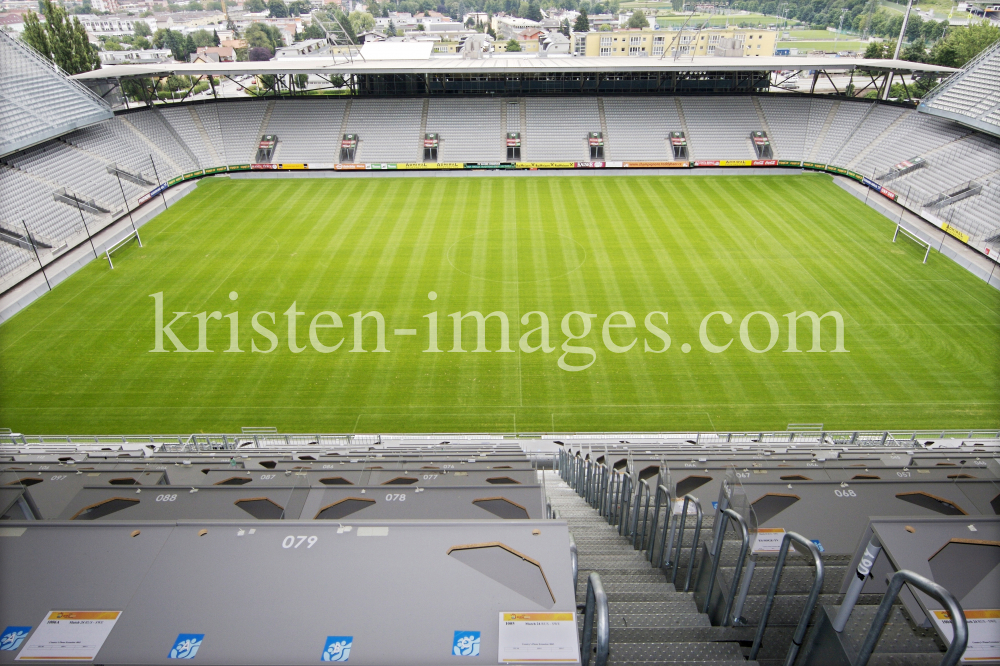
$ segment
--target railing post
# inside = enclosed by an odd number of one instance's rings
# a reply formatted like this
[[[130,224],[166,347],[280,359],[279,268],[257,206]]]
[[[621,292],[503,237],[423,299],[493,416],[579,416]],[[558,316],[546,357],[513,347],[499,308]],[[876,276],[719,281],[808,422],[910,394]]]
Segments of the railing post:
[[[671,506],[669,490],[665,485],[658,484],[655,496],[653,520],[649,551],[649,562],[658,568],[662,567],[666,535],[667,530],[670,524]],[[666,496],[666,509],[663,534],[660,541],[660,562],[654,562],[656,550],[656,537],[659,530],[659,518],[661,503],[661,496]]]
[[[697,518],[692,547],[689,559],[689,563],[684,592],[687,592],[690,586],[693,570],[693,565],[696,554],[702,526],[703,516],[702,508],[698,499],[688,493],[684,498],[677,538],[677,543],[673,565],[673,571],[671,581],[676,587],[676,579],[682,545],[684,529],[686,521],[687,509],[690,502],[694,503]]]
[[[594,662],[595,666],[605,666],[608,658],[610,633],[608,601],[601,582],[600,575],[596,572],[592,572],[588,578],[583,633],[581,644],[581,656],[582,666],[589,666],[591,655],[591,644],[593,640],[595,619],[596,614],[597,651]]]
[[[893,575],[867,635],[854,662],[854,666],[866,666],[879,639],[883,628],[892,610],[892,606],[899,594],[903,584],[908,583],[939,601],[947,610],[953,626],[953,637],[950,645],[941,662],[941,666],[953,666],[958,663],[966,649],[968,640],[968,627],[964,612],[957,600],[948,590],[928,579],[908,570],[900,570]]]
[[[808,549],[813,558],[816,573],[813,585],[785,658],[785,666],[792,666],[796,659],[807,629],[809,620],[817,601],[823,585],[824,577],[824,569],[822,559],[815,544],[795,532],[787,532],[783,538],[772,578],[749,658],[751,661],[755,660],[760,649],[773,603],[790,545],[793,540]]]
[[[714,548],[713,563],[706,596],[705,606],[702,612],[707,613],[709,608],[713,589],[720,562],[727,523],[730,518],[736,521],[740,527],[742,543],[740,552],[733,578],[730,595],[726,605],[723,617],[722,626],[729,626],[730,621],[729,614],[732,607],[742,573],[742,569],[749,544],[749,534],[747,524],[741,515],[732,509],[726,508],[721,513],[720,527]]]

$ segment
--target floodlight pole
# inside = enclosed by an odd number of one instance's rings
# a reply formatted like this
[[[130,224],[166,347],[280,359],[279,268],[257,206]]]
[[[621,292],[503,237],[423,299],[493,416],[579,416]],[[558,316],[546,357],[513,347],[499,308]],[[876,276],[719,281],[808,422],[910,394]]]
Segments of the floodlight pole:
[[[158,188],[162,186],[161,182],[158,175],[158,172],[155,165],[155,161],[152,154],[150,154],[151,165],[153,166],[154,174],[157,180]],[[164,193],[161,189],[161,198],[164,204],[165,210],[168,208]]]
[[[26,239],[29,243],[34,251],[42,273],[50,292],[52,288],[46,274],[38,252],[37,247],[26,225],[26,223],[22,218],[22,224],[24,227],[26,234]]]
[[[118,170],[116,163],[115,168],[115,174],[120,186],[120,188],[126,208],[127,213],[128,213],[133,230],[137,233],[137,230],[135,226],[133,217],[132,212],[129,207],[128,201],[123,188]]]
[[[98,256],[95,246],[83,213],[79,200],[78,195],[74,194],[73,197],[74,202],[76,205],[80,214],[88,239],[89,240],[96,259]]]
[[[913,0],[908,0],[907,8],[903,20],[899,36],[894,53],[893,60],[898,60],[900,53],[903,39],[907,29],[908,21],[913,2]],[[887,101],[890,94],[893,75],[894,71],[890,69],[887,78],[885,90],[882,99]]]

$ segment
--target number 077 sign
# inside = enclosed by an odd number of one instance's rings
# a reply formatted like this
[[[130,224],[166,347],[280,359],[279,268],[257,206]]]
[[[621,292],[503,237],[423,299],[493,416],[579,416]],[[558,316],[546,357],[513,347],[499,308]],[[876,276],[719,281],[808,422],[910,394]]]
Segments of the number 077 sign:
[[[520,613],[500,612],[499,617],[499,646],[498,663],[528,662],[537,663],[576,663],[580,662],[576,617],[574,612],[550,612]]]

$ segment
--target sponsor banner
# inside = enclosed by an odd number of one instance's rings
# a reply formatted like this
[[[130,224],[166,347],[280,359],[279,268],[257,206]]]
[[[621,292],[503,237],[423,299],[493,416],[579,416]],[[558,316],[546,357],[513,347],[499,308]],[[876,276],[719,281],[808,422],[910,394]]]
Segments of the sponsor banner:
[[[267,163],[255,163],[250,165],[252,170],[275,170],[279,167],[277,164]]]
[[[399,170],[435,170],[462,169],[465,167],[464,163],[399,163],[395,165],[395,168]]]
[[[861,182],[873,190],[878,192],[891,200],[896,201],[898,195],[894,192],[886,188],[881,186],[877,183],[866,177],[862,177]]]
[[[720,161],[694,161],[693,164],[696,167],[714,167],[721,166]]]
[[[863,180],[864,176],[855,172],[851,171],[848,171],[846,175],[854,180],[860,182]]]
[[[251,170],[251,164],[241,164],[239,165],[230,165],[228,168],[230,172],[239,171],[247,171]]]
[[[227,166],[222,166],[218,167],[214,167],[208,168],[204,170],[205,175],[210,175],[218,173],[225,173],[229,170]]]
[[[182,180],[187,180],[198,177],[202,176],[204,173],[204,169],[195,171],[183,174]]]
[[[309,163],[307,166],[309,170],[331,170],[336,168],[336,163]]]
[[[168,184],[161,184],[149,192],[138,199],[138,203],[141,205],[147,202],[164,191],[168,188]]]
[[[622,168],[623,164],[622,162],[605,162],[605,168]]]
[[[800,167],[804,164],[800,161],[782,160],[778,160],[778,166]]]
[[[687,168],[693,164],[686,161],[665,161],[663,162],[623,162],[619,164],[625,168]],[[700,163],[693,163],[696,165]]]
[[[840,167],[832,166],[828,166],[827,171],[833,172],[842,175],[849,175],[850,171],[846,169]]]
[[[182,182],[184,180],[184,176],[177,176],[167,181],[166,186],[171,187]]]
[[[516,168],[521,169],[573,169],[575,164],[574,162],[516,162]]]
[[[725,167],[734,167],[749,166],[753,165],[753,161],[749,160],[720,160],[718,165]]]
[[[754,166],[778,166],[778,160],[753,160],[751,164]]]
[[[394,170],[398,167],[396,163],[370,163],[365,165],[366,170]]]
[[[506,170],[513,169],[516,167],[515,163],[505,162],[466,162],[463,166],[464,169],[502,169]]]
[[[964,233],[960,230],[958,228],[954,227],[946,222],[942,222],[941,228],[947,233],[959,239],[964,243],[968,243],[969,239],[969,235]]]
[[[605,162],[574,162],[575,168],[605,168]]]
[[[280,163],[276,165],[276,169],[283,170],[305,170],[309,168],[307,164],[302,163],[296,164],[290,164]]]
[[[362,163],[358,164],[352,163],[344,163],[340,164],[336,164],[334,168],[337,170],[345,170],[349,171],[360,170],[366,170],[367,166]]]
[[[695,167],[739,167],[752,166],[758,161],[744,160],[720,160],[716,161],[696,161],[693,163]],[[759,161],[763,165],[764,161]]]
[[[820,170],[825,170],[825,166],[824,164],[808,162],[803,162],[802,165],[804,168]]]

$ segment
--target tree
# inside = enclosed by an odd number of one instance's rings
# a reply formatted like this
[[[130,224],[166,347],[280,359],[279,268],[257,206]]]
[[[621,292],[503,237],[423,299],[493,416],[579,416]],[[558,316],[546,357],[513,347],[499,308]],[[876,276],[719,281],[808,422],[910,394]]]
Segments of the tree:
[[[954,67],[961,67],[1000,39],[1000,27],[996,27],[985,20],[976,24],[971,24],[963,28],[959,27],[952,28],[945,38],[937,42],[931,52],[930,60],[936,64]]]
[[[221,45],[221,41],[218,34],[217,30],[213,29],[213,44],[217,47]]]
[[[326,34],[320,25],[314,21],[308,25],[302,33],[301,36],[303,40],[312,39],[326,39]]]
[[[204,7],[201,3],[196,0],[192,0],[186,5],[185,9],[189,11],[203,11]]]
[[[276,49],[284,45],[284,43],[281,33],[276,27],[259,23],[254,23],[245,31],[244,38],[250,48],[265,48],[269,50],[272,56]]]
[[[247,0],[244,4],[244,10],[251,13],[258,13],[263,12],[267,10],[267,6],[263,0]]]
[[[537,2],[533,1],[529,3],[527,13],[525,17],[533,21],[541,22],[543,17],[539,6]]]
[[[901,53],[901,59],[912,62],[924,62],[927,58],[927,47],[922,37],[906,46]]]
[[[882,42],[872,41],[867,46],[863,57],[866,59],[881,59],[887,57],[892,54],[886,54],[887,45]]]
[[[294,77],[294,83],[297,88],[301,89],[305,89],[308,84],[308,74],[296,74]]]
[[[144,21],[133,21],[133,32],[134,36],[139,36],[148,37],[152,35],[152,32],[148,24]]]
[[[375,26],[375,19],[373,15],[367,12],[363,12],[356,10],[350,13],[348,19],[355,34],[371,31]]]
[[[249,47],[248,56],[249,61],[269,61],[273,55],[271,49],[264,47]]]
[[[222,3],[218,0],[209,0],[205,5],[206,10],[222,11],[223,7]]]
[[[207,30],[201,29],[190,34],[188,39],[192,39],[195,47],[201,47],[218,46],[217,34],[209,33]]]
[[[96,49],[90,43],[85,28],[76,16],[70,21],[65,9],[49,0],[41,0],[41,7],[46,20],[43,27],[36,14],[32,12],[25,13],[25,22],[24,41],[45,57],[53,62],[69,74],[76,74],[100,68],[100,59]]]
[[[297,16],[310,13],[311,9],[310,3],[306,0],[294,0],[288,4],[289,16]]]
[[[559,30],[564,36],[569,37],[571,36],[571,30],[570,25],[568,19],[564,19],[560,25],[560,29]]]
[[[288,8],[282,0],[270,0],[268,7],[269,14],[271,18],[285,18],[289,16]]]
[[[506,52],[520,52],[521,48],[520,44],[516,40],[512,38],[507,42],[506,47]]]
[[[394,22],[390,20],[387,30],[387,35],[391,37],[397,36],[397,30]]]
[[[146,37],[140,36],[134,38],[133,42],[133,46],[137,49],[143,50],[144,49],[150,49],[152,45]]]
[[[573,30],[576,32],[588,32],[590,29],[588,17],[586,12],[581,12],[576,19],[573,26]]]
[[[636,10],[630,17],[626,26],[630,29],[640,29],[649,27],[649,23],[644,13],[640,10]]]

